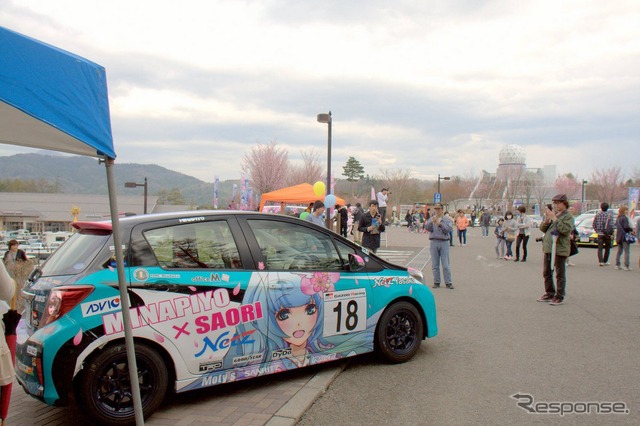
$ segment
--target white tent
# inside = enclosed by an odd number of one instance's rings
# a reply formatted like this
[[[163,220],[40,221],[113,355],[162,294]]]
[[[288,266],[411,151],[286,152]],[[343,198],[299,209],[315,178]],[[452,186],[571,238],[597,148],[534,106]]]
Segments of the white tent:
[[[130,322],[129,301],[123,263],[123,257],[113,173],[113,165],[116,157],[112,137],[105,70],[101,66],[73,54],[4,28],[0,28],[0,143],[10,144],[96,157],[104,161],[106,171],[114,241],[127,351],[135,412],[136,424],[144,424],[141,404],[134,345]]]

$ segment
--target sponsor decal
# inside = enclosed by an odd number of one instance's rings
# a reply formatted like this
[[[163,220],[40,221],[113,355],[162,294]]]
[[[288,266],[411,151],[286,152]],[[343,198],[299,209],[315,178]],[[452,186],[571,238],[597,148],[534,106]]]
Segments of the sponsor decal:
[[[33,367],[25,365],[26,364],[21,363],[19,359],[16,358],[16,368],[26,374],[33,376],[34,374],[34,372]]]
[[[192,282],[228,282],[229,280],[229,275],[227,274],[212,273],[208,276],[196,276],[191,279]]]
[[[46,301],[46,296],[42,295],[36,295],[34,299],[35,303],[36,302],[42,303]]]
[[[338,359],[338,355],[337,353],[334,353],[330,354],[312,354],[311,357],[311,364],[329,362]]]
[[[199,364],[199,372],[207,372],[216,370],[221,369],[223,365],[222,361],[209,361],[211,362],[207,362]]]
[[[134,271],[133,275],[136,280],[140,281],[144,281],[148,280],[149,276],[149,274],[147,270],[142,268],[139,268]]]
[[[159,279],[177,279],[181,278],[181,275],[180,274],[160,273],[158,274],[150,274],[150,278]]]
[[[26,349],[26,353],[29,355],[36,357],[38,353],[38,351],[37,347],[29,345],[27,345]]]
[[[258,365],[251,366],[240,371],[240,378],[252,378],[264,375],[272,374],[278,372],[283,371],[283,366],[275,364],[277,365],[260,366]]]
[[[379,277],[374,279],[373,288],[378,287],[389,287],[393,285],[416,284],[416,280],[411,277]]]
[[[178,222],[181,223],[187,223],[200,222],[205,220],[205,217],[201,216],[200,217],[196,217],[184,218],[178,219]]]
[[[109,313],[107,312],[120,311],[121,309],[120,297],[111,297],[81,304],[82,317],[87,317],[95,315]]]
[[[272,354],[272,359],[274,359],[274,360],[286,357],[290,357],[292,353],[292,349],[290,348],[284,348],[286,349],[281,349],[273,351]]]
[[[263,357],[262,353],[258,354],[256,354],[237,357],[233,357],[233,365],[244,363],[252,362],[261,361]]]
[[[226,372],[224,373],[215,373],[209,374],[201,378],[201,387],[205,387],[236,381],[236,372]]]
[[[214,353],[221,349],[226,349],[231,347],[254,343],[256,341],[249,337],[257,330],[251,330],[240,334],[235,334],[230,338],[228,338],[230,332],[224,332],[217,338],[215,342],[212,342],[208,336],[203,339],[204,347],[199,353],[195,354],[196,359],[205,353],[207,349],[211,349]]]

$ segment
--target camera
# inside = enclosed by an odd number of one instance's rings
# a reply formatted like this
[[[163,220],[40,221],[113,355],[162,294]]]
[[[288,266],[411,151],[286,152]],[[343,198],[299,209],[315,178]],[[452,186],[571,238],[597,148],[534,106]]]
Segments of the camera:
[[[541,242],[543,241],[543,237],[539,237],[535,239],[535,242]]]

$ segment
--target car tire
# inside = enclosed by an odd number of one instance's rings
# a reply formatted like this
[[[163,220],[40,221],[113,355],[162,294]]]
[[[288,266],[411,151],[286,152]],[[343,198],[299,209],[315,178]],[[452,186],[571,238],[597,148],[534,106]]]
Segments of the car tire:
[[[407,361],[413,357],[419,349],[424,334],[422,317],[414,305],[408,302],[403,301],[395,303],[387,308],[381,317],[378,323],[375,340],[378,351],[385,360],[391,363],[402,363]]]
[[[119,344],[110,347],[101,352],[86,364],[80,377],[77,399],[88,416],[100,424],[135,424],[135,414],[131,390],[126,349],[125,344]],[[168,372],[163,359],[156,351],[139,343],[135,347],[142,405],[145,418],[155,412],[164,400],[168,387]]]

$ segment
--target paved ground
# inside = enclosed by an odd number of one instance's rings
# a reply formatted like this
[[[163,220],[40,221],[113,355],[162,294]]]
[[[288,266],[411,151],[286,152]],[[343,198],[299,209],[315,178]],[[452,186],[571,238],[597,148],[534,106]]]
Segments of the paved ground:
[[[454,282],[460,287],[453,291],[442,289],[437,291],[441,335],[425,344],[414,362],[400,366],[411,376],[426,375],[437,392],[431,396],[436,407],[427,419],[436,424],[463,424],[474,418],[480,423],[502,423],[498,420],[519,411],[504,389],[499,392],[500,405],[479,417],[474,404],[453,407],[461,398],[450,399],[450,394],[468,397],[467,401],[482,402],[492,395],[479,397],[473,392],[486,391],[488,385],[501,380],[505,389],[529,391],[540,397],[550,392],[555,397],[575,388],[583,389],[583,398],[615,394],[616,385],[627,395],[640,396],[637,360],[619,358],[637,346],[637,327],[621,327],[605,341],[593,341],[591,333],[575,334],[562,354],[571,358],[570,348],[578,348],[582,354],[570,381],[560,380],[551,392],[548,388],[549,380],[524,382],[528,370],[520,365],[512,365],[514,352],[520,354],[519,363],[534,364],[546,345],[527,347],[517,344],[518,330],[531,329],[531,340],[561,349],[560,336],[548,338],[541,335],[544,330],[530,325],[534,317],[555,308],[562,321],[596,322],[604,333],[613,321],[638,321],[637,296],[627,293],[631,287],[621,282],[612,295],[599,282],[615,283],[621,278],[633,284],[638,281],[637,246],[632,251],[632,272],[595,267],[595,250],[584,248],[574,260],[578,265],[570,270],[568,305],[554,308],[533,302],[528,304],[518,323],[500,321],[501,312],[507,307],[511,316],[520,308],[511,302],[525,298],[529,301],[541,293],[540,245],[531,239],[529,246],[532,253],[526,266],[495,259],[492,249],[494,239],[480,239],[479,229],[470,229],[470,246],[454,248]],[[305,413],[328,412],[322,403],[332,403],[332,396],[345,381],[345,388],[374,386],[370,383],[352,382],[351,370],[370,369],[386,376],[395,367],[383,365],[365,356],[345,361],[177,395],[147,421],[148,425],[295,425]],[[90,423],[75,409],[50,407],[30,397],[16,383],[14,387],[7,425],[65,425]],[[427,282],[431,282],[426,234],[410,234],[405,228],[389,228],[379,254],[392,261],[424,270]],[[472,300],[483,300],[488,293],[487,278],[500,276],[492,284],[499,292],[481,305],[495,314],[491,317],[492,328],[481,327],[473,317]],[[506,347],[505,358],[496,363],[492,339]],[[380,420],[367,423],[374,424],[386,421],[389,417],[372,409],[369,414]],[[337,424],[328,419],[310,421],[307,415],[301,424]],[[478,347],[468,346],[479,331],[484,335]],[[410,371],[410,366],[418,366],[422,361],[427,363],[422,372]],[[479,379],[485,385],[469,388],[467,381]],[[504,342],[504,335],[497,335],[497,331],[514,335],[514,341]],[[500,365],[509,362],[510,375],[503,375]],[[578,282],[574,277],[583,273],[590,284]],[[555,319],[548,317],[542,327],[553,327]],[[313,404],[335,380],[334,386],[310,409]],[[626,400],[636,412],[638,400]],[[615,348],[621,342],[627,342],[621,351]],[[609,312],[608,306],[617,306],[615,314]],[[593,389],[594,380],[602,384],[597,390]],[[409,424],[394,416],[396,424]],[[588,293],[582,294],[577,290],[582,285]],[[535,288],[523,289],[530,281]],[[338,398],[347,402],[349,394]],[[535,422],[545,423],[545,419],[536,418]],[[522,389],[516,387],[523,383],[528,384]],[[500,303],[504,296],[509,304]],[[470,299],[466,306],[459,302]],[[407,399],[406,403],[414,400],[415,395]],[[353,407],[362,407],[356,400]],[[629,363],[637,365],[627,369]]]
[[[272,376],[179,394],[145,422],[150,425],[262,425],[267,424],[271,426],[292,425],[303,415],[305,411],[325,390],[344,367],[345,362],[319,366]],[[51,407],[27,395],[16,381],[14,381],[7,425],[72,425],[89,423],[77,409]],[[428,259],[424,259],[424,252],[420,254],[426,243],[426,236],[422,234],[411,234],[404,228],[390,228],[379,252],[382,257],[399,264],[406,264],[414,259],[412,266],[421,269]]]

